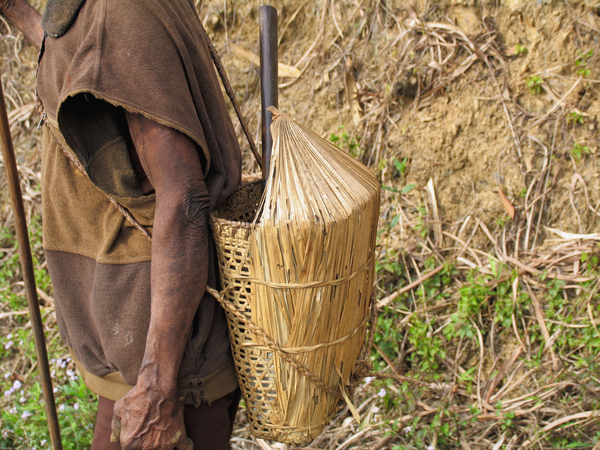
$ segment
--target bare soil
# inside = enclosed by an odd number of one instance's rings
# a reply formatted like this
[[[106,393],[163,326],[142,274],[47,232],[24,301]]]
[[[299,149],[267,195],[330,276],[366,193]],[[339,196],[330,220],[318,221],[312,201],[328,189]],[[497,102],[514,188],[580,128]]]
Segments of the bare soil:
[[[280,77],[279,108],[289,116],[358,157],[378,175],[385,189],[382,194],[380,263],[398,262],[406,275],[381,272],[375,289],[381,312],[408,291],[411,316],[396,305],[398,317],[391,322],[404,336],[398,357],[389,362],[389,371],[419,378],[410,362],[418,347],[407,342],[412,315],[421,317],[431,327],[427,338],[435,338],[449,322],[461,288],[467,284],[467,271],[476,268],[487,274],[493,273],[492,259],[509,267],[498,278],[517,272],[517,284],[543,305],[540,311],[532,306],[502,334],[492,314],[482,313],[472,321],[482,330],[473,340],[448,341],[436,377],[427,382],[455,383],[449,390],[431,385],[385,415],[375,413],[378,389],[362,383],[355,399],[367,426],[356,427],[345,408],[312,448],[436,448],[443,424],[427,420],[444,410],[450,423],[469,423],[438,448],[561,448],[570,433],[589,448],[597,444],[598,417],[589,412],[597,407],[600,384],[594,376],[573,368],[571,355],[554,354],[552,341],[529,341],[529,336],[544,320],[548,287],[540,272],[565,281],[562,293],[566,303],[580,297],[577,283],[588,281],[580,255],[597,253],[600,228],[600,151],[598,131],[600,116],[600,2],[596,0],[415,0],[409,1],[339,0],[284,0],[273,2],[279,11],[279,62],[300,70],[300,77]],[[239,48],[258,54],[258,0],[196,0],[201,18],[222,59],[251,129],[259,141],[260,92],[256,62],[251,62]],[[3,24],[1,71],[30,214],[39,211],[39,134],[34,103],[35,51]],[[411,290],[404,291],[400,281],[420,283],[427,271],[451,262],[459,274],[451,285],[438,287],[448,301],[423,300]],[[252,439],[242,418],[234,435],[236,448],[288,448]],[[244,152],[244,174],[250,178],[259,172],[247,145],[240,137]],[[12,223],[2,174],[1,224],[9,228]],[[585,291],[593,327],[599,301],[596,290]],[[463,392],[460,379],[466,372],[475,378],[476,391]],[[408,433],[416,417],[429,427],[422,435]],[[544,358],[541,368],[528,370],[537,351]],[[392,389],[399,398],[408,399],[406,384]],[[568,430],[561,430],[561,417],[572,417]],[[486,404],[490,398],[504,401],[504,407]],[[582,320],[589,318],[585,301],[580,308]],[[527,403],[535,393],[543,404]]]
[[[380,174],[383,185],[417,184],[409,198],[416,203],[422,202],[423,187],[433,179],[440,214],[446,226],[455,226],[473,215],[495,230],[506,216],[498,191],[501,187],[522,218],[525,208],[538,207],[542,225],[578,233],[598,232],[599,178],[597,123],[600,105],[598,101],[598,9],[585,2],[540,2],[512,0],[503,2],[481,1],[431,1],[373,3],[369,2],[281,2],[279,9],[281,14],[280,61],[304,71],[300,79],[281,79],[280,109],[325,137],[341,134],[340,127],[357,140],[363,161]],[[249,120],[257,130],[259,90],[256,69],[228,46],[229,42],[257,53],[257,2],[231,4],[226,12],[222,2],[206,2],[202,10],[204,21],[221,52],[233,84],[243,100]],[[390,161],[407,159],[406,176],[398,177]],[[527,245],[541,245],[547,235],[541,227]],[[531,88],[526,85],[531,78],[540,80],[539,86]],[[581,158],[573,154],[574,147],[586,148]]]

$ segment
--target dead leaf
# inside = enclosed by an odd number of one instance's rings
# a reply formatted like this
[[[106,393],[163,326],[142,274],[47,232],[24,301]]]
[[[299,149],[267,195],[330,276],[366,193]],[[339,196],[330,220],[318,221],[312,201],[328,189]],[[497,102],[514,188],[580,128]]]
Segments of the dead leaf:
[[[259,56],[250,51],[243,48],[233,43],[229,43],[229,45],[237,55],[245,59],[253,64],[257,67],[260,67],[260,60]],[[296,78],[300,77],[301,71],[295,67],[287,65],[282,63],[278,63],[278,78]]]
[[[511,202],[510,202],[505,194],[501,188],[498,188],[501,201],[504,208],[508,214],[511,219],[514,220],[515,216],[515,209]]]

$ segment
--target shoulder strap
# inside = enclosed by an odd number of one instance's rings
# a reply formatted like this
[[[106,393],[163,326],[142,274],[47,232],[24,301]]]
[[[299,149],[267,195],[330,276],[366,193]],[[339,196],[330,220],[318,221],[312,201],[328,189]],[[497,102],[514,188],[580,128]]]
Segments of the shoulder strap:
[[[151,243],[152,239],[150,234],[129,211],[106,192],[102,190],[102,192],[107,198],[127,220],[147,238]],[[89,177],[85,169],[79,160],[61,144],[55,135],[49,123],[46,121],[46,125],[53,138],[65,155],[75,166],[82,174]]]
[[[262,170],[262,159],[257,150],[256,146],[249,130],[234,92],[230,84],[225,70],[214,46],[201,23],[200,24],[200,30],[206,42],[215,66],[220,77],[226,92],[233,106],[252,151],[259,165]]]

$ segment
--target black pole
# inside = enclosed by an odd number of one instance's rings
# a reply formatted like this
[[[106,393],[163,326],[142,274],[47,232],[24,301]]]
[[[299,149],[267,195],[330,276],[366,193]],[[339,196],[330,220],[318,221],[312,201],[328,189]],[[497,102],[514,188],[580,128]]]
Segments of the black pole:
[[[277,48],[278,36],[277,10],[272,6],[268,5],[264,5],[259,8],[260,40],[260,68],[261,90],[261,112],[263,179],[267,178],[269,172],[271,152],[273,144],[270,127],[272,119],[272,113],[266,109],[272,106],[278,107],[278,52]]]
[[[38,364],[42,385],[47,415],[49,432],[53,450],[63,450],[62,446],[58,419],[55,404],[44,335],[35,282],[33,263],[21,190],[18,171],[16,161],[2,87],[0,82],[0,135],[2,151],[15,222],[15,226],[23,278],[34,338]]]

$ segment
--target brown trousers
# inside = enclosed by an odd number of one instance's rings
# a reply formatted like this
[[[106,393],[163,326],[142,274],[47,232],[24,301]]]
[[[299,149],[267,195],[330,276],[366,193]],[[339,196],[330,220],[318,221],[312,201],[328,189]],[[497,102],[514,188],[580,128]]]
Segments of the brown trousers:
[[[197,409],[191,405],[186,405],[184,411],[184,419],[187,435],[194,442],[194,450],[230,450],[230,439],[237,410],[241,395],[239,388],[237,390],[209,404],[203,402]],[[121,450],[120,443],[110,443],[111,427],[113,412],[114,402],[99,396],[97,416],[91,450]]]

